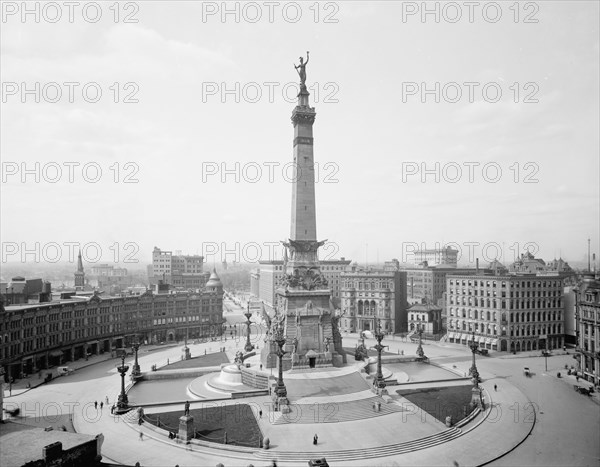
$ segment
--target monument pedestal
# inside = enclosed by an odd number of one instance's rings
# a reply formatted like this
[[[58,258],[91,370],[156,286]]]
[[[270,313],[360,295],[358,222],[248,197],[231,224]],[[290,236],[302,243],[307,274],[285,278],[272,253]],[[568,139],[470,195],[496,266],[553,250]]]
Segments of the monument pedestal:
[[[478,407],[482,409],[483,411],[483,403],[482,399],[481,390],[478,386],[474,386],[471,391],[472,391],[471,408],[474,409]]]
[[[194,422],[194,417],[189,415],[185,415],[180,417],[179,422],[179,429],[178,438],[183,441],[187,443],[194,437],[195,432],[193,420]]]
[[[291,410],[289,406],[289,400],[285,397],[279,397],[277,401],[278,406],[281,413],[283,414],[287,414],[291,412]]]

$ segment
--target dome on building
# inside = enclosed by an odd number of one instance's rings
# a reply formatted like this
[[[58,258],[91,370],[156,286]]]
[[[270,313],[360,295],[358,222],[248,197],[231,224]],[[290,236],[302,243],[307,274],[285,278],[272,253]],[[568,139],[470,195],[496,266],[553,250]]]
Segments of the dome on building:
[[[213,268],[213,272],[211,274],[207,283],[206,282],[206,287],[223,287],[223,285],[217,273],[216,274],[216,269]]]

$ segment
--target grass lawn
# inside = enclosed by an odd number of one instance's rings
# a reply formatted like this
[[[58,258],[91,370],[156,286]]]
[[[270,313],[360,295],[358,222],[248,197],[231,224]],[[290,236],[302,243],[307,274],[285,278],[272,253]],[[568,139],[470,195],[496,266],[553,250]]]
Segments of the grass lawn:
[[[187,360],[176,361],[166,366],[160,368],[156,371],[163,369],[172,369],[193,368],[213,366],[217,366],[223,363],[230,363],[226,353],[222,352],[218,352],[209,354],[197,356]]]
[[[453,424],[465,417],[464,407],[467,407],[468,413],[470,413],[471,389],[471,385],[460,386],[440,387],[410,390],[397,390],[396,393],[404,397],[417,406],[418,406],[441,422],[445,422],[446,415],[452,416]]]
[[[261,433],[250,406],[246,404],[225,405],[214,403],[215,407],[208,407],[200,409],[190,409],[190,415],[194,417],[195,438],[212,442],[224,444],[225,433],[227,433],[227,444],[251,447],[258,447]],[[160,427],[178,433],[179,419],[183,414],[183,409],[174,412],[160,413]],[[145,416],[147,422],[157,425],[157,413]]]

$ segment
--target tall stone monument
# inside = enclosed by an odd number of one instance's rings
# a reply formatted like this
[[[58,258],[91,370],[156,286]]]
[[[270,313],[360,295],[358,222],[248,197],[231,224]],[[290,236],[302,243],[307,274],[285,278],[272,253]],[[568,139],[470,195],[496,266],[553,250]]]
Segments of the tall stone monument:
[[[318,256],[318,250],[326,241],[317,241],[316,222],[315,177],[313,147],[313,126],[316,115],[315,109],[309,105],[309,93],[306,86],[306,66],[309,60],[307,51],[307,60],[300,59],[300,65],[295,67],[301,79],[297,105],[293,110],[291,119],[294,127],[293,154],[294,175],[292,185],[292,206],[290,239],[282,242],[285,248],[284,257],[284,273],[283,283],[276,291],[275,315],[272,319],[272,326],[283,327],[286,342],[284,348],[283,369],[298,368],[311,368],[325,366],[341,366],[345,361],[340,335],[327,281],[321,273]],[[268,368],[276,367],[276,360],[268,355],[277,354],[277,347],[271,338],[270,344],[263,348],[261,356],[264,365]]]

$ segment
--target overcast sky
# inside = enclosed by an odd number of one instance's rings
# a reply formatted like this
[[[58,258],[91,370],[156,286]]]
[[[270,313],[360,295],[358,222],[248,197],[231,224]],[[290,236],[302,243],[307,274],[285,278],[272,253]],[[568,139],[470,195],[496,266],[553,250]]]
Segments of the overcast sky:
[[[289,237],[292,174],[284,166],[292,160],[293,129],[290,120],[298,75],[292,66],[310,50],[307,82],[317,116],[314,128],[314,150],[320,176],[316,187],[318,237],[334,243],[320,257],[344,256],[360,262],[404,258],[414,245],[458,244],[465,262],[472,256],[509,262],[527,247],[546,260],[560,256],[575,263],[587,257],[587,239],[592,238],[592,252],[599,252],[599,2],[543,1],[524,3],[502,2],[471,10],[463,3],[427,3],[429,9],[439,8],[439,23],[433,13],[422,17],[421,2],[284,2],[228,3],[236,14],[221,15],[221,2],[147,2],[121,3],[119,9],[101,1],[99,10],[84,1],[71,12],[64,3],[29,5],[34,12],[23,16],[21,2],[2,2],[1,62],[2,100],[1,127],[2,186],[1,206],[2,261],[20,261],[24,248],[41,250],[26,260],[68,260],[69,244],[83,244],[88,261],[97,259],[93,245],[100,245],[104,261],[149,261],[153,247],[193,254],[213,253],[208,262],[229,249],[228,260],[271,259],[272,243]]]

